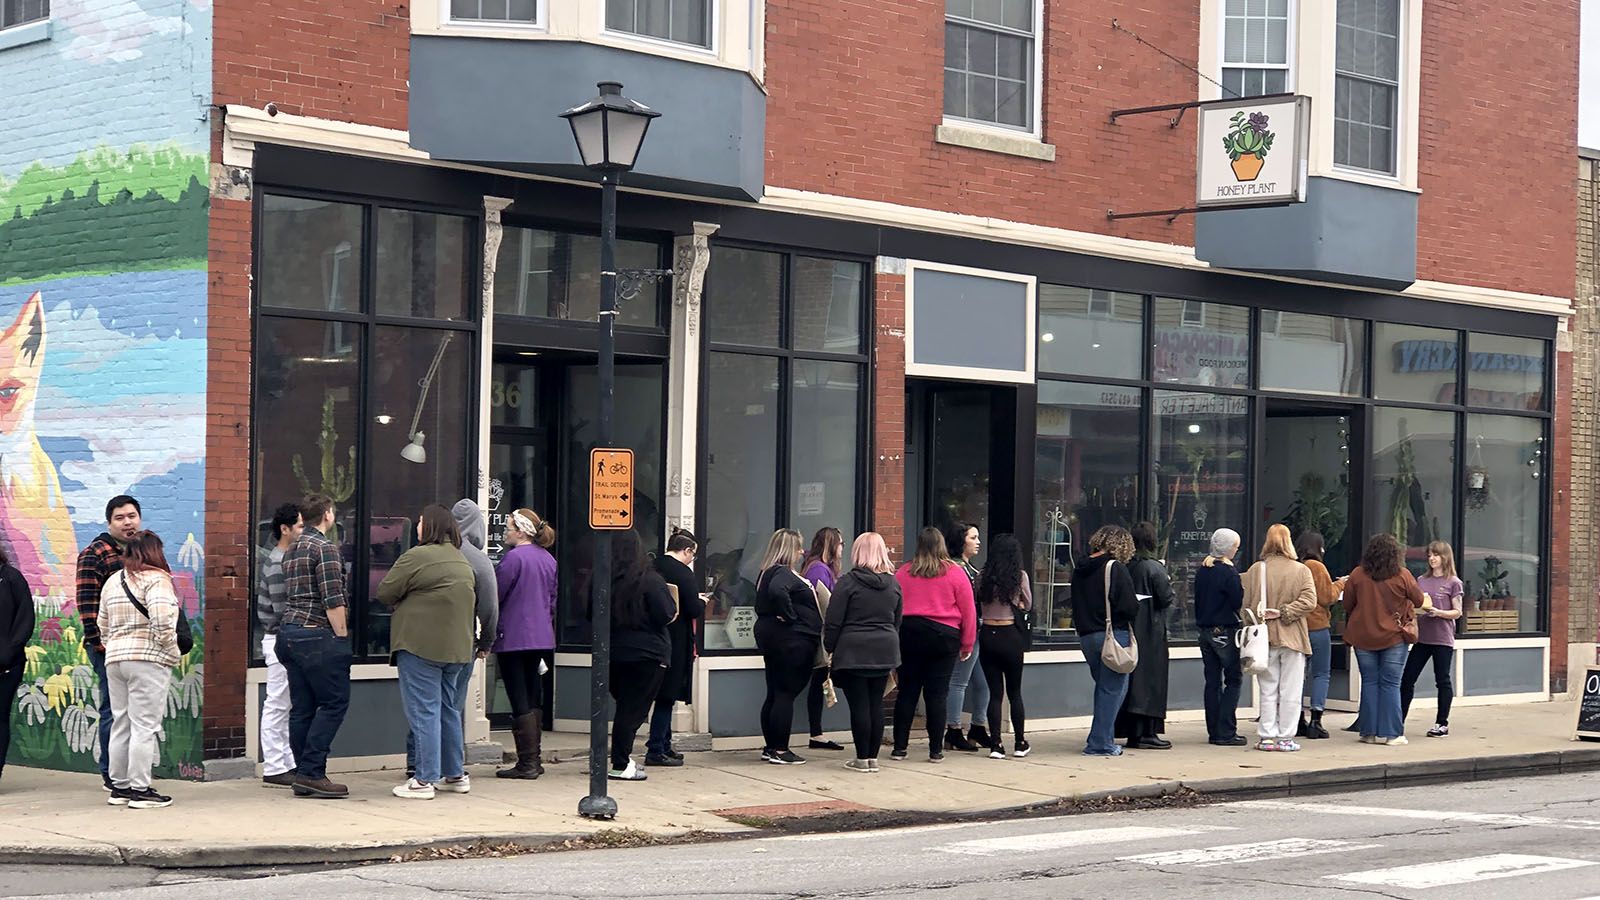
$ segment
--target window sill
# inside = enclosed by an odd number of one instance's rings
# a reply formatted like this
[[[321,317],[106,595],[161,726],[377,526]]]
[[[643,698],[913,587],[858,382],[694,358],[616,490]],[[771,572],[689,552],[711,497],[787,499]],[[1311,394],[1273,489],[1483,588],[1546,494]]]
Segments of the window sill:
[[[36,21],[0,30],[0,51],[13,48],[50,40],[51,35],[51,21],[47,19]]]
[[[1036,138],[1020,135],[1015,136],[981,128],[947,124],[941,124],[935,128],[935,142],[943,144],[1050,162],[1056,160],[1056,147]]]
[[[1311,177],[1324,177],[1377,187],[1420,194],[1420,188],[1407,183],[1397,176],[1389,176],[1363,170],[1341,167],[1337,164],[1327,171],[1311,173]]]

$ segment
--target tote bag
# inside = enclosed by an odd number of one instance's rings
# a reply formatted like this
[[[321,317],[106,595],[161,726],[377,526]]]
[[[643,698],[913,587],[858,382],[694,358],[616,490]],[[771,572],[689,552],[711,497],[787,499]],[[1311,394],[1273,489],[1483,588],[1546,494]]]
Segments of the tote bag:
[[[1121,674],[1132,673],[1138,664],[1138,651],[1137,640],[1131,628],[1129,646],[1123,647],[1117,642],[1112,625],[1112,615],[1110,601],[1112,568],[1117,564],[1115,559],[1109,561],[1104,569],[1104,593],[1106,605],[1106,622],[1105,639],[1101,653],[1102,663],[1112,671]]]
[[[1236,635],[1236,639],[1242,672],[1258,675],[1267,671],[1270,646],[1268,627],[1265,620],[1267,583],[1266,578],[1266,565],[1263,561],[1259,569],[1258,605],[1253,609],[1244,610],[1249,620]]]

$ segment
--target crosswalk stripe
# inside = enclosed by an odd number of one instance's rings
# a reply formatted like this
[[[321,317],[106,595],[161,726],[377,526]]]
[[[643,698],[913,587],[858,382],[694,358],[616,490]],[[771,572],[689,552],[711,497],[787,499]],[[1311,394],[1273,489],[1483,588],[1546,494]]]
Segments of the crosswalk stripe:
[[[1558,828],[1593,831],[1600,830],[1600,821],[1585,819],[1561,819],[1513,814],[1476,813],[1433,810],[1427,810],[1274,800],[1255,800],[1236,803],[1228,806],[1251,809],[1289,811],[1342,816],[1403,818],[1436,822],[1456,822],[1507,827],[1526,826]]]
[[[1422,889],[1495,879],[1523,876],[1595,865],[1592,861],[1518,854],[1493,854],[1485,856],[1427,863],[1339,875],[1326,876],[1327,879],[1346,883],[1412,889]]]
[[[1291,838],[1279,840],[1191,849],[1123,857],[1118,860],[1157,866],[1182,866],[1207,867],[1255,862],[1328,853],[1378,848],[1381,844],[1355,844],[1346,841]]]
[[[1230,829],[1213,826],[1179,827],[1118,826],[1095,829],[1086,829],[971,840],[931,848],[941,852],[964,855],[987,856],[1025,852],[1038,852],[1116,843],[1191,836],[1207,832]]]

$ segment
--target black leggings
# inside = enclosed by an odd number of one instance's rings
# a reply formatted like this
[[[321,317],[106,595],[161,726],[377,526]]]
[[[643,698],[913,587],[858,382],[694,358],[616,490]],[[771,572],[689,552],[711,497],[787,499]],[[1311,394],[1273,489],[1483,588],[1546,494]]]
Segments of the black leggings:
[[[826,667],[820,667],[813,670],[807,693],[807,705],[809,732],[812,737],[819,737],[823,735],[822,717],[824,708],[824,683],[830,676],[830,669]]]
[[[543,679],[538,670],[541,659],[548,662],[547,655],[553,652],[544,649],[496,653],[496,664],[507,694],[513,716],[519,717],[543,709]]]
[[[982,625],[979,637],[981,643],[979,661],[990,689],[987,713],[988,729],[995,746],[1001,745],[1001,712],[1003,699],[1009,698],[1014,742],[1023,742],[1025,733],[1025,711],[1022,690],[1025,645],[1023,637],[1015,626]]]
[[[908,616],[903,619],[900,634],[902,663],[898,671],[898,695],[895,703],[893,737],[895,750],[903,752],[907,747],[919,696],[924,700],[927,729],[930,742],[930,754],[942,754],[944,733],[947,725],[947,703],[951,675],[959,656],[960,635],[957,629],[921,616]]]
[[[853,671],[845,670],[833,674],[836,686],[843,692],[849,711],[854,746],[857,759],[876,759],[880,752],[885,730],[884,698],[888,679],[888,671],[870,670]]]
[[[756,635],[765,665],[766,695],[760,711],[765,749],[773,751],[788,750],[792,733],[794,709],[797,698],[805,691],[813,670],[818,642],[816,638],[795,634],[789,627],[772,620],[764,619],[757,622]]]
[[[609,690],[615,704],[611,749],[611,765],[613,770],[622,770],[628,765],[638,731],[647,718],[650,707],[658,692],[665,673],[665,665],[652,660],[632,661],[618,661],[612,660],[609,671]]]
[[[1435,681],[1438,693],[1437,724],[1448,725],[1449,715],[1453,699],[1452,669],[1454,648],[1450,646],[1417,643],[1412,646],[1406,661],[1401,683],[1402,723],[1408,714],[1417,680],[1429,662],[1433,662]]]

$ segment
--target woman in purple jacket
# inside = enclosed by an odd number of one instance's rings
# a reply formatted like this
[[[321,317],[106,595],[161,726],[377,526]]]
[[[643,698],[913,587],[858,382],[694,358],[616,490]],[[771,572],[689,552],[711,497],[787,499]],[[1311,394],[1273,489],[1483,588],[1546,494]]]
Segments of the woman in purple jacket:
[[[540,663],[551,664],[556,643],[554,625],[558,585],[556,560],[548,550],[555,542],[555,530],[530,509],[515,509],[504,536],[509,548],[498,563],[497,579],[500,610],[497,638],[493,646],[497,664],[513,713],[513,732],[517,757],[515,767],[496,771],[497,778],[537,779],[544,771],[541,761],[543,708]]]
[[[804,559],[801,568],[801,577],[815,589],[826,588],[831,595],[839,575],[844,548],[842,533],[837,527],[825,526],[817,531],[813,538],[810,551]],[[809,748],[815,750],[844,750],[843,746],[825,736],[822,723],[825,684],[831,676],[831,670],[819,653],[819,664],[813,671],[807,696],[807,707],[810,730]]]

